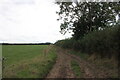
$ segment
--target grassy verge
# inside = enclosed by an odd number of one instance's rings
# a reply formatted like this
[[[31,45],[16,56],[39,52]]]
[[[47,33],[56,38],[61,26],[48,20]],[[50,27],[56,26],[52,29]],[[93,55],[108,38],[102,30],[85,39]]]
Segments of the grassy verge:
[[[5,53],[5,54],[4,56],[6,57],[13,58],[13,60],[9,61],[6,59],[5,63],[4,61],[4,66],[5,68],[3,70],[3,78],[44,78],[48,73],[52,67],[55,62],[55,60],[57,56],[56,57],[56,52],[54,48],[50,46],[52,48],[50,48],[47,46],[29,45],[29,47],[25,46],[27,47],[23,46],[24,50],[23,52],[19,53],[17,52],[20,51],[19,48],[14,48],[19,50],[17,51],[16,49],[15,52],[13,50],[14,56],[12,53]],[[21,59],[14,58],[18,56],[19,55]],[[21,46],[21,51],[23,50]],[[8,64],[7,64],[8,62],[12,62]],[[31,53],[31,54],[29,53],[30,51]],[[7,54],[11,55],[9,56]],[[6,56],[5,56],[6,54],[8,56]],[[21,56],[25,55],[24,56],[24,57]],[[8,46],[11,47],[13,46]],[[28,53],[25,53],[26,52]]]
[[[114,59],[110,58],[112,59],[104,58],[101,59],[100,56],[92,55],[88,58],[88,60],[86,61],[92,62],[90,63],[95,64],[96,68],[100,68],[105,71],[109,73],[106,75],[108,75],[112,78],[118,78],[118,61],[117,61],[113,58]]]
[[[77,77],[81,77],[81,70],[78,63],[77,62],[73,60],[72,62],[71,60],[71,66],[74,73]]]
[[[114,58],[114,57],[110,59],[108,58],[104,58],[100,59],[102,58],[98,55],[93,55],[95,54],[89,55],[85,53],[77,52],[78,51],[69,50],[69,53],[72,54],[79,56],[82,60],[83,59],[88,62],[95,65],[97,69],[98,68],[99,70],[99,68],[109,73],[110,74],[106,74],[113,78],[118,78],[118,63]]]

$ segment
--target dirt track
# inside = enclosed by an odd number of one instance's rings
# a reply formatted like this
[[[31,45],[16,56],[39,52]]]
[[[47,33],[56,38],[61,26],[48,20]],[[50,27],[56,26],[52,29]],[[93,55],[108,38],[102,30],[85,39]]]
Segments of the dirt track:
[[[75,55],[69,54],[63,50],[61,49],[57,49],[57,53],[58,57],[56,61],[56,63],[53,67],[52,69],[47,76],[47,78],[77,78],[73,72],[71,68],[71,60],[73,60],[77,61],[81,69],[82,74],[81,78],[109,78],[110,73],[99,68],[95,68],[97,67],[95,65],[88,62],[84,60],[83,60],[79,57]]]
[[[70,66],[71,58],[72,57],[65,55],[67,54],[64,54],[61,50],[57,50],[58,54],[57,53],[58,57],[58,59],[57,57],[56,63],[53,67],[53,68],[48,75],[47,78],[75,78],[75,76],[71,69],[71,64]]]

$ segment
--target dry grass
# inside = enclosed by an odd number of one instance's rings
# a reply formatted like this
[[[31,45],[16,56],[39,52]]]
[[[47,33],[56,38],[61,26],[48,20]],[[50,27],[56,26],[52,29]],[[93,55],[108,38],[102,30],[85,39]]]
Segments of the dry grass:
[[[114,78],[118,78],[118,60],[115,59],[115,57],[110,58],[112,59],[106,58],[102,58],[99,56],[97,56],[95,54],[91,55],[88,59],[88,61],[96,65],[96,67],[97,67],[103,70],[108,72],[110,76]]]

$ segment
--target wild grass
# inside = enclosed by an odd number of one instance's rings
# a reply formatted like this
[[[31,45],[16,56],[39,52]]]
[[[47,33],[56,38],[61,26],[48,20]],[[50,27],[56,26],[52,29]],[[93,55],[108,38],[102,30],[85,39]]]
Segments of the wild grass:
[[[70,54],[74,54],[78,56],[82,59],[90,63],[95,65],[97,69],[98,68],[99,69],[100,68],[102,70],[109,72],[110,77],[114,78],[118,78],[118,61],[115,60],[114,57],[110,59],[108,58],[102,58],[102,60],[100,55],[95,56],[97,55],[96,54],[94,55],[95,54],[89,55],[85,53],[82,53],[78,51],[73,50],[69,50],[69,51]]]
[[[43,78],[47,75],[49,71],[52,67],[55,62],[56,56],[56,52],[54,48],[52,48],[52,46],[38,45],[9,45],[5,46],[7,45],[3,46],[3,56],[7,58],[6,59],[4,62],[3,77],[6,78]],[[43,52],[49,48],[50,47],[51,47],[48,52],[46,53]]]
[[[78,63],[76,61],[72,60],[71,62],[71,66],[73,71],[76,76],[80,78],[82,74],[81,72],[81,68],[80,68]]]

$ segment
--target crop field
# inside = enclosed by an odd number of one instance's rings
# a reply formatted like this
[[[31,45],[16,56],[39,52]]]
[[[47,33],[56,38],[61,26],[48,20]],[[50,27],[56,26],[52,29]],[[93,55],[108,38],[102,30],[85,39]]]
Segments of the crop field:
[[[56,52],[54,48],[52,47],[54,46],[42,45],[3,45],[2,52],[3,50],[2,54],[4,59],[3,62],[3,78],[41,78],[45,77],[48,73],[49,71],[52,67],[55,62],[56,56]]]

